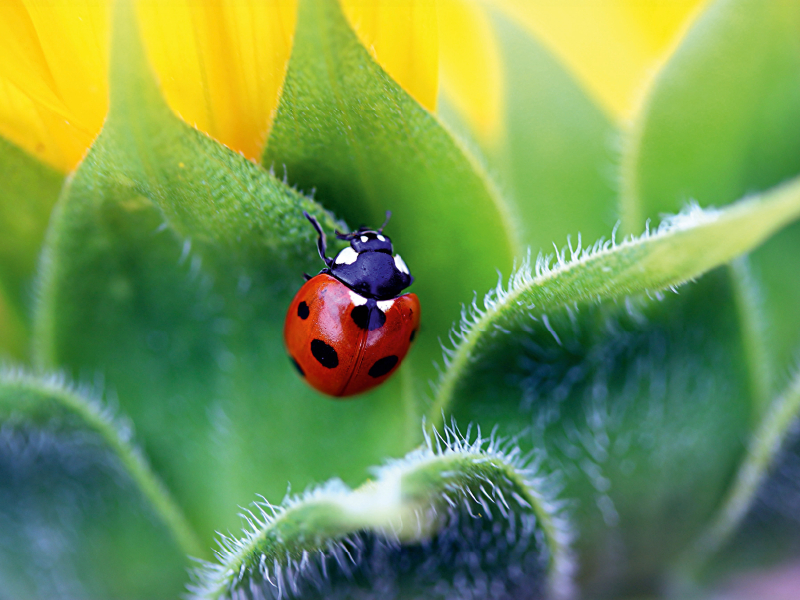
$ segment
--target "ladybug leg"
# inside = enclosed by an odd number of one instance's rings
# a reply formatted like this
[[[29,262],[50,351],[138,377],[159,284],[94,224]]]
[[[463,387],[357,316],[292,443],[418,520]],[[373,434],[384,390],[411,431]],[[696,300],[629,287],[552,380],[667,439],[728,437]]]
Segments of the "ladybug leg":
[[[316,218],[310,215],[305,211],[303,211],[303,215],[308,219],[318,234],[318,238],[317,245],[319,254],[327,266],[330,266],[333,261],[333,259],[326,257],[326,239],[325,234]]]

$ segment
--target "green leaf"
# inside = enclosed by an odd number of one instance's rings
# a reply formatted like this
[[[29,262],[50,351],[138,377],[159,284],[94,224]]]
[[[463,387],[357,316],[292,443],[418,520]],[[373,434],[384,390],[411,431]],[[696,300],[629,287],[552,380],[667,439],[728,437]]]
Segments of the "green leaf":
[[[552,484],[537,476],[535,469],[521,465],[517,449],[489,440],[468,441],[453,429],[445,429],[444,436],[375,471],[375,479],[352,491],[336,480],[276,507],[265,501],[243,515],[250,527],[241,539],[222,537],[219,563],[205,565],[198,573],[194,594],[197,598],[282,597],[287,594],[301,598],[338,598],[423,597],[427,598],[482,597],[490,591],[493,598],[552,598],[566,596],[570,587],[569,534],[566,523],[548,489]]]
[[[2,320],[7,324],[0,341],[0,352],[6,351],[18,359],[27,358],[27,341],[30,324],[31,289],[34,270],[51,210],[56,200],[64,177],[4,139],[0,138],[0,251],[0,294],[3,311]]]
[[[660,213],[677,211],[690,198],[704,206],[724,204],[743,195],[764,190],[800,173],[800,53],[796,44],[800,31],[800,5],[790,0],[763,3],[757,0],[716,0],[704,11],[653,83],[623,154],[622,212],[625,231],[640,231],[646,218],[655,218]],[[770,339],[768,344],[780,369],[787,365],[800,340],[800,313],[795,308],[800,300],[800,280],[784,275],[800,268],[800,225],[781,233],[752,257],[756,286],[761,279]]]
[[[720,205],[751,192],[768,188],[800,172],[800,55],[797,51],[797,33],[800,29],[800,6],[790,0],[765,3],[754,0],[716,0],[699,18],[655,80],[647,96],[624,156],[623,218],[628,229],[642,229],[645,218],[676,211],[691,198],[704,205]]]
[[[760,310],[765,320],[766,339],[769,345],[770,356],[774,357],[776,375],[785,374],[787,367],[795,366],[800,350],[800,317],[796,308],[800,305],[800,282],[790,274],[800,271],[800,224],[796,223],[777,235],[750,257],[755,282],[759,285]],[[782,381],[773,377],[771,381],[770,391],[774,393],[778,390]]]
[[[307,388],[288,361],[281,339],[285,312],[306,271],[313,273],[320,267],[314,230],[301,214],[304,209],[318,216],[328,230],[337,225],[317,204],[275,179],[268,172],[184,124],[167,109],[155,86],[138,39],[128,2],[118,2],[112,47],[111,110],[100,135],[62,194],[48,232],[36,323],[37,358],[42,366],[60,365],[77,379],[99,376],[114,390],[124,411],[134,420],[145,450],[204,541],[210,545],[214,531],[237,527],[236,507],[247,503],[256,489],[271,495],[283,494],[289,481],[300,488],[335,475],[353,483],[363,480],[366,468],[389,455],[401,455],[419,437],[419,412],[398,396],[404,379],[397,377],[366,401],[334,402]]]
[[[485,298],[486,311],[475,310],[471,318],[462,322],[457,346],[448,356],[448,367],[441,379],[431,414],[434,418],[450,405],[457,391],[460,378],[467,374],[469,365],[480,352],[481,345],[489,340],[497,329],[503,330],[520,315],[535,309],[537,313],[546,314],[548,310],[603,300],[623,300],[630,295],[640,293],[655,293],[688,281],[753,249],[776,231],[796,219],[800,213],[800,178],[725,209],[704,211],[696,207],[665,222],[655,233],[627,239],[618,245],[613,241],[599,242],[588,248],[576,247],[562,250],[557,256],[540,256],[533,265],[529,257],[510,279],[507,291],[500,285]]]
[[[713,514],[728,486],[729,476],[744,452],[743,443],[751,428],[751,397],[735,308],[736,292],[724,270],[711,273],[676,296],[659,293],[696,277],[748,250],[800,214],[800,179],[720,211],[695,210],[668,221],[658,232],[616,244],[598,244],[591,250],[560,254],[551,268],[552,257],[526,264],[512,276],[507,290],[500,287],[487,295],[483,312],[476,309],[465,318],[445,359],[446,366],[430,415],[452,414],[460,421],[500,427],[507,435],[517,435],[522,448],[535,448],[546,457],[542,468],[560,474],[564,482],[563,498],[574,500],[582,583],[587,594],[611,594],[630,584],[653,592],[664,570]]]
[[[93,400],[64,385],[58,378],[35,378],[19,372],[0,372],[0,527],[4,533],[0,542],[0,579],[7,597],[54,597],[69,593],[83,597],[156,598],[179,592],[187,553],[197,554],[200,546],[182,514],[130,439],[130,429]]]
[[[117,11],[110,77],[111,102],[108,117],[94,153],[98,167],[116,176],[117,181],[148,197],[161,212],[166,226],[193,244],[209,260],[222,253],[233,253],[239,261],[261,266],[268,265],[286,277],[311,264],[316,255],[316,233],[302,214],[303,209],[318,217],[328,230],[341,225],[315,203],[248,160],[186,124],[174,115],[164,101],[148,64],[127,1],[122,1]]]
[[[8,303],[0,291],[0,360],[13,359],[21,360],[26,354],[28,339],[28,333],[26,325],[19,314],[9,308]]]
[[[800,490],[800,449],[795,426],[783,439],[780,450],[765,466],[765,472],[756,474],[757,487],[752,497],[745,502],[747,510],[740,520],[738,516],[730,521],[731,529],[718,538],[721,544],[709,552],[695,552],[701,560],[694,565],[690,551],[699,549],[700,544],[696,538],[694,548],[689,547],[678,567],[684,568],[678,573],[692,583],[706,585],[735,579],[738,573],[759,571],[766,572],[795,562],[800,555],[800,524],[795,517]],[[723,511],[719,510],[714,522],[719,523]],[[731,505],[727,501],[722,507],[727,508]],[[707,534],[711,530],[707,527],[702,533]],[[751,440],[751,456],[754,445]],[[728,499],[733,497],[729,492]]]
[[[613,176],[616,159],[613,144],[618,134],[603,112],[592,102],[564,68],[520,26],[495,10],[493,22],[502,51],[504,71],[505,139],[496,152],[489,152],[492,163],[499,168],[502,181],[512,189],[524,242],[535,249],[550,249],[554,239],[562,243],[570,233],[580,232],[584,239],[598,239],[613,226],[617,218],[615,183]]]
[[[782,450],[787,450],[786,441],[792,441],[800,414],[800,375],[795,375],[786,389],[770,406],[758,428],[751,437],[746,457],[739,468],[734,481],[713,521],[685,554],[679,566],[687,573],[696,574],[706,566],[709,559],[728,541],[749,511],[758,492],[776,465],[776,461]]]
[[[320,202],[354,224],[380,225],[387,209],[394,212],[387,231],[417,279],[412,290],[419,295],[423,308],[423,323],[420,337],[410,357],[418,381],[432,376],[431,363],[439,351],[437,336],[445,334],[450,323],[457,317],[459,303],[469,301],[474,291],[491,284],[497,268],[508,268],[517,248],[517,232],[508,207],[473,159],[438,122],[377,65],[349,27],[336,0],[301,0],[292,54],[277,113],[262,162],[288,174],[289,181],[315,193]]]

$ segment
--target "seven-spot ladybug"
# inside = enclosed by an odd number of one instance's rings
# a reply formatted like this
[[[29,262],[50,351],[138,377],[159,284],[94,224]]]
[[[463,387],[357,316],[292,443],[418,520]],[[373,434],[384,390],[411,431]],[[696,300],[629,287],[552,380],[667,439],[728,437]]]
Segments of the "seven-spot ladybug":
[[[318,233],[318,251],[326,266],[314,278],[306,275],[307,281],[296,294],[287,312],[284,330],[284,339],[291,361],[310,385],[323,393],[340,397],[358,394],[381,384],[395,371],[405,356],[417,332],[420,318],[420,305],[416,294],[399,294],[414,281],[400,255],[393,256],[392,241],[382,233],[385,223],[377,231],[364,228],[349,234],[335,233],[338,238],[351,243],[333,258],[326,257],[326,237],[317,219],[303,212]]]

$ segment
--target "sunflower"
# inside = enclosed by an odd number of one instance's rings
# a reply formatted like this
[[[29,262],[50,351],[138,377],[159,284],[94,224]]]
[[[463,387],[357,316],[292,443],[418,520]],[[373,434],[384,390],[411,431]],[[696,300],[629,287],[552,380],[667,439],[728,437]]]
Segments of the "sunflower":
[[[3,2],[0,18],[0,354],[0,597],[168,598],[187,592],[197,598],[326,597],[534,598],[663,596],[676,588],[701,598],[738,568],[787,560],[796,548],[796,528],[780,515],[798,494],[781,476],[796,451],[791,433],[800,405],[800,378],[790,373],[799,337],[800,195],[800,10],[796,2],[743,0],[587,1],[350,0],[194,1],[118,0],[108,2]],[[306,385],[286,356],[281,335],[287,308],[304,278],[322,267],[308,213],[328,232],[378,226],[392,212],[386,231],[414,274],[423,320],[408,357],[387,382],[350,401],[332,401]]]

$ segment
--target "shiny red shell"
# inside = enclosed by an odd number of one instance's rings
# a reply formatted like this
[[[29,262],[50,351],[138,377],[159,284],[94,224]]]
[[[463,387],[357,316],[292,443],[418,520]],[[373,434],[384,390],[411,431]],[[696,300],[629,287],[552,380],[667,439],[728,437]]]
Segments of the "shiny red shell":
[[[306,381],[314,388],[326,394],[337,397],[350,396],[364,392],[386,381],[398,368],[406,354],[418,330],[420,319],[420,305],[417,296],[412,292],[387,301],[380,301],[379,305],[386,318],[382,325],[370,331],[353,315],[353,311],[364,300],[338,280],[328,274],[319,274],[305,283],[297,293],[288,309],[284,329],[284,339],[290,358]]]

